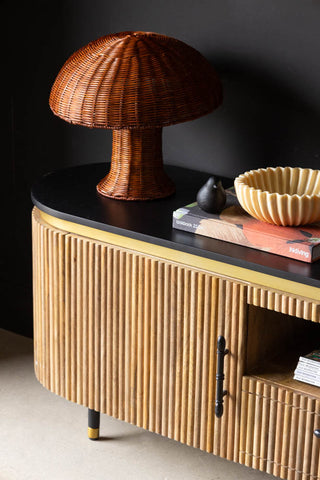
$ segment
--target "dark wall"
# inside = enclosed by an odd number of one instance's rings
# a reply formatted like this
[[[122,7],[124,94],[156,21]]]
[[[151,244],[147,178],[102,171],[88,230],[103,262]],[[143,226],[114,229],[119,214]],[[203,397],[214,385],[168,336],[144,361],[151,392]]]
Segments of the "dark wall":
[[[226,176],[234,176],[248,169],[269,166],[284,165],[320,168],[320,2],[310,0],[161,0],[112,1],[92,0],[39,1],[25,2],[18,0],[10,7],[8,45],[11,49],[12,94],[10,113],[10,134],[11,152],[7,183],[10,187],[14,211],[8,243],[3,260],[6,264],[2,269],[2,289],[5,301],[14,295],[15,302],[10,301],[11,314],[2,320],[2,327],[32,336],[32,289],[30,215],[32,206],[29,198],[30,187],[37,177],[48,171],[70,165],[104,161],[111,156],[111,132],[97,131],[70,125],[55,117],[48,108],[48,98],[51,86],[64,61],[78,48],[105,34],[127,30],[140,30],[153,31],[175,37],[193,46],[206,56],[218,72],[224,87],[224,103],[216,112],[195,121],[164,128],[164,163],[180,165]]]

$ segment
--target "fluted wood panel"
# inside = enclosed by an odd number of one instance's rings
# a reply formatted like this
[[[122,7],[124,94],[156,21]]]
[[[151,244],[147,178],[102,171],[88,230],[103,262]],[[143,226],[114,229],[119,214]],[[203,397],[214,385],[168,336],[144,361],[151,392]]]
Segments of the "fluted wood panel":
[[[243,378],[240,454],[239,462],[246,465],[288,480],[311,480],[320,478],[320,440],[314,436],[313,431],[320,428],[320,400],[291,391],[248,377]]]
[[[247,300],[249,304],[279,312],[320,323],[320,297],[318,302],[313,301],[300,297],[288,295],[282,292],[251,285],[249,285],[248,288]]]
[[[209,273],[79,236],[55,229],[45,223],[34,208],[33,215],[34,334],[35,369],[38,379],[46,388],[72,401],[204,450],[237,461],[239,453],[241,388],[245,342],[246,286],[220,278]],[[216,363],[216,343],[218,335],[224,335],[230,352],[225,359],[225,387],[229,394],[224,400],[225,413],[220,420],[214,416]]]

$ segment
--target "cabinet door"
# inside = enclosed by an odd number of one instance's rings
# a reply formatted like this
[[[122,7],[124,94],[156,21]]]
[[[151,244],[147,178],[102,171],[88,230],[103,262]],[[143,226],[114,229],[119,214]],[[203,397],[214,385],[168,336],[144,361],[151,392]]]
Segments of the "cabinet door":
[[[35,212],[33,220],[34,270],[35,369],[38,378],[44,386],[67,399],[174,439],[236,461],[239,450],[241,385],[244,342],[244,319],[246,311],[245,287],[207,272],[64,232],[41,223]],[[219,419],[215,417],[217,338],[223,334],[230,352],[225,358],[225,376],[224,387],[229,393],[224,398],[224,415]]]
[[[243,382],[240,454],[240,463],[267,472],[284,479],[295,480],[314,480],[320,478],[320,461],[319,456],[320,448],[320,439],[314,435],[314,431],[320,428],[320,402],[313,398],[248,377],[244,377]]]

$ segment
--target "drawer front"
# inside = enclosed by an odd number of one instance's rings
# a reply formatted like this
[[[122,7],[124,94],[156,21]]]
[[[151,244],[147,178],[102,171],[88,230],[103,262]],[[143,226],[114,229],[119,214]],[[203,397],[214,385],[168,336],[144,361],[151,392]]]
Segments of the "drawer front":
[[[240,449],[240,462],[246,465],[288,480],[311,480],[320,478],[320,466],[319,455],[320,439],[314,435],[314,430],[320,429],[320,401],[310,397],[245,376],[242,383],[242,403]]]
[[[309,300],[305,298],[293,296],[285,293],[267,288],[251,285],[249,285],[247,298],[248,304],[278,312],[301,318],[315,322],[320,323],[320,302]]]

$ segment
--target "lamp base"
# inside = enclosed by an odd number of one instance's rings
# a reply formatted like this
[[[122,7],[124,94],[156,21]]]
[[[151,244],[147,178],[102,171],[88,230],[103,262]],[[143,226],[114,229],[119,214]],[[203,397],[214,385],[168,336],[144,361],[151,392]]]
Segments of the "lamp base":
[[[145,128],[143,129],[125,129],[113,131],[113,141],[111,165],[109,173],[98,183],[97,188],[98,192],[107,197],[122,200],[149,200],[167,197],[174,193],[175,187],[173,183],[164,170],[162,156],[162,128]]]

